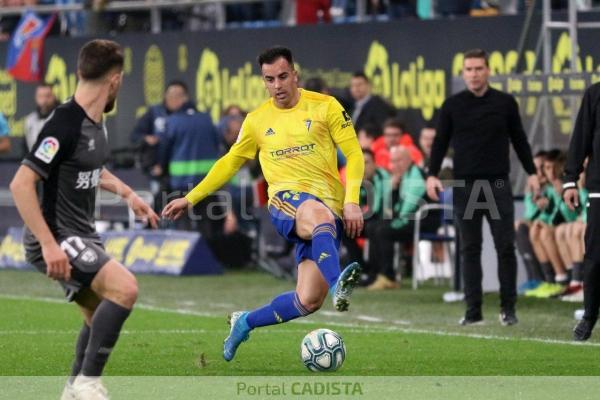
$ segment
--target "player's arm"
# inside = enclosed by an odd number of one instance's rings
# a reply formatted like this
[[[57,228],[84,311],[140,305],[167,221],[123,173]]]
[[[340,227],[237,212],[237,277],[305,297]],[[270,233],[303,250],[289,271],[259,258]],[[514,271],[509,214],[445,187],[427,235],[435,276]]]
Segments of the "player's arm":
[[[247,118],[244,122],[236,143],[232,147],[229,152],[218,160],[212,167],[204,179],[185,196],[185,197],[171,201],[162,211],[162,216],[171,219],[178,219],[191,206],[196,204],[226,184],[237,172],[243,165],[247,161],[255,158],[258,147],[253,134],[251,126]]]
[[[443,186],[438,177],[442,163],[448,149],[452,135],[452,120],[449,108],[449,103],[447,99],[441,107],[436,130],[436,134],[433,141],[429,165],[429,171],[426,183],[426,188],[428,196],[435,201],[439,201],[439,192],[443,191]]]
[[[56,241],[45,220],[40,207],[36,190],[36,183],[41,179],[47,179],[59,167],[62,162],[70,157],[75,149],[80,132],[68,129],[68,116],[63,115],[59,117],[57,112],[53,118],[45,124],[30,152],[26,156],[11,183],[10,188],[18,210],[25,224],[29,228],[40,244],[44,261],[47,268],[47,274],[50,278],[69,280],[71,268],[68,257]]]
[[[527,185],[528,190],[536,196],[539,196],[540,186],[536,172],[536,168],[533,159],[531,148],[521,121],[518,105],[515,99],[511,96],[509,104],[509,133],[511,136],[511,141],[519,159],[528,174]]]
[[[593,148],[592,144],[594,133],[596,129],[595,122],[595,115],[600,95],[593,93],[593,87],[587,89],[584,94],[568,149],[567,158],[563,180],[563,198],[565,202],[570,209],[576,209],[579,205],[579,197],[577,187],[577,182],[582,171],[585,158],[591,155]]]
[[[158,224],[158,216],[147,203],[142,200],[132,189],[121,180],[105,168],[103,168],[100,177],[100,187],[104,190],[108,191],[117,195],[127,202],[128,206],[133,210],[136,216],[149,223],[153,228],[157,228]]]
[[[364,173],[364,157],[349,115],[336,100],[332,100],[329,107],[328,114],[328,120],[331,136],[346,158],[346,189],[344,203],[343,216],[347,235],[352,238],[360,235],[364,224],[362,212],[359,205],[360,191]]]
[[[44,218],[38,202],[36,187],[37,182],[42,178],[34,170],[25,165],[21,165],[10,184],[10,189],[12,193],[15,204],[22,219],[41,245],[44,260],[46,263],[48,276],[55,279],[69,280],[71,267],[67,256],[57,243]]]
[[[190,191],[185,197],[171,201],[162,211],[162,216],[171,219],[177,219],[182,216],[187,208],[196,204],[226,184],[237,172],[247,160],[247,159],[235,154],[230,151],[216,162],[203,180]]]

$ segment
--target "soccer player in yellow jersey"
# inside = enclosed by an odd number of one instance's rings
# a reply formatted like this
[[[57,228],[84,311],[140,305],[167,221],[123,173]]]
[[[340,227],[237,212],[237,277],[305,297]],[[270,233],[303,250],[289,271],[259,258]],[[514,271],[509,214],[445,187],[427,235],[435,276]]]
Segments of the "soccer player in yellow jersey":
[[[247,160],[254,159],[257,153],[265,177],[269,185],[269,211],[274,224],[281,235],[296,245],[296,260],[298,264],[297,290],[281,294],[262,307],[249,312],[235,312],[230,316],[231,331],[224,343],[224,359],[230,362],[240,343],[248,338],[250,331],[257,327],[277,324],[310,314],[319,309],[330,291],[336,309],[343,312],[348,309],[350,295],[360,276],[360,266],[354,262],[340,272],[338,250],[344,228],[348,237],[355,238],[363,228],[362,212],[358,205],[364,166],[363,156],[349,115],[333,97],[300,89],[291,51],[283,47],[274,47],[263,52],[258,59],[264,81],[271,98],[246,117],[236,143],[213,167],[204,180],[183,198],[170,202],[163,211],[163,217],[177,219],[192,206],[225,184]],[[345,190],[342,185],[337,168],[336,146],[340,148],[347,159],[347,181]]]

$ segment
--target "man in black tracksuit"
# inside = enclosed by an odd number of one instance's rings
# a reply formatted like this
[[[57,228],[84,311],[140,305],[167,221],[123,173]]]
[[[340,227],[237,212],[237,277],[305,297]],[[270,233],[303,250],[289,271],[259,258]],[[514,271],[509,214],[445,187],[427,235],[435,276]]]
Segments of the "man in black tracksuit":
[[[573,332],[573,339],[577,341],[585,341],[591,336],[592,330],[598,318],[600,303],[600,145],[598,128],[600,130],[600,83],[596,83],[586,90],[580,108],[569,147],[563,182],[563,197],[569,208],[573,209],[583,206],[587,206],[587,225],[585,235],[585,245],[584,304],[585,312],[582,320],[578,323]],[[586,170],[586,179],[585,186],[589,192],[588,205],[579,203],[579,198],[577,182],[584,167],[584,161],[589,156],[589,160]]]
[[[427,191],[430,198],[437,200],[439,191],[444,189],[437,176],[444,156],[451,142],[454,149],[454,177],[460,182],[453,189],[453,200],[455,220],[460,236],[460,251],[467,309],[461,325],[475,324],[482,321],[482,269],[481,264],[482,224],[484,216],[488,219],[498,257],[498,270],[501,304],[500,322],[504,325],[513,325],[518,322],[515,311],[517,266],[515,253],[514,208],[510,182],[509,145],[510,141],[529,176],[528,183],[534,193],[538,193],[539,185],[529,143],[522,126],[517,103],[512,96],[491,88],[488,83],[489,71],[487,55],[483,50],[476,49],[464,53],[463,76],[467,89],[447,99],[442,106],[432,150],[427,181]]]

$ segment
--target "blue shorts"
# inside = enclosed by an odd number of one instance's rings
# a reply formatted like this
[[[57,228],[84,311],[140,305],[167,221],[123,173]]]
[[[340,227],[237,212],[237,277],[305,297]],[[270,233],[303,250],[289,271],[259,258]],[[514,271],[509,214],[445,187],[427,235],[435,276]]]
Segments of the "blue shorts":
[[[297,265],[305,259],[316,261],[312,254],[312,241],[302,239],[296,234],[295,227],[295,219],[296,211],[301,204],[307,200],[315,200],[324,204],[320,199],[313,195],[307,193],[294,191],[280,191],[274,195],[269,204],[269,211],[272,222],[276,228],[277,232],[288,241],[296,245],[295,252],[295,257]],[[336,224],[336,248],[339,248],[343,232],[343,222],[332,212],[335,218]]]

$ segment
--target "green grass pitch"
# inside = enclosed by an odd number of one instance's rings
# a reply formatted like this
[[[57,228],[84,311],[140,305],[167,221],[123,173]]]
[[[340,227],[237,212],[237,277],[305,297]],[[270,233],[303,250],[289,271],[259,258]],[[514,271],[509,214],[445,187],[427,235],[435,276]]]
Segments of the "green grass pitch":
[[[222,359],[222,341],[227,334],[226,315],[232,311],[260,306],[279,292],[293,288],[293,283],[278,280],[261,272],[236,272],[217,277],[171,277],[139,276],[140,293],[139,304],[125,326],[120,340],[105,371],[107,376],[313,376],[303,365],[299,353],[300,341],[309,330],[325,327],[336,331],[344,338],[348,353],[345,363],[335,376],[432,376],[543,375],[596,376],[600,374],[600,343],[594,340],[582,345],[573,345],[570,340],[575,305],[552,300],[522,300],[519,304],[520,325],[502,328],[497,319],[497,295],[485,296],[486,325],[475,327],[459,327],[457,322],[463,311],[463,304],[444,304],[440,298],[445,288],[427,286],[416,291],[406,288],[378,293],[357,289],[350,313],[335,313],[329,302],[324,309],[301,321],[258,329],[252,332],[250,340],[241,346],[235,359],[229,364]],[[2,318],[0,326],[0,376],[67,376],[73,355],[74,342],[82,320],[75,306],[63,302],[59,286],[37,272],[0,271],[0,307]]]

